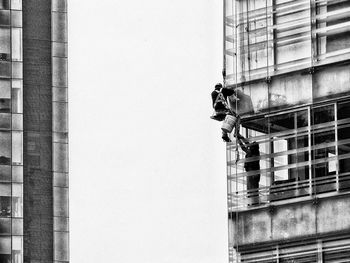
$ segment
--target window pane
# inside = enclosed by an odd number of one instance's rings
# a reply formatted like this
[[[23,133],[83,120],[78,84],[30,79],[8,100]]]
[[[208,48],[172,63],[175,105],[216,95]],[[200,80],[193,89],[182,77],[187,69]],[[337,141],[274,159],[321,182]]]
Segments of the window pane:
[[[12,239],[12,263],[22,263],[23,261],[23,237],[19,236],[13,236]]]
[[[52,40],[56,42],[67,42],[66,22],[66,13],[62,13],[54,12],[52,14]]]
[[[10,29],[6,28],[0,28],[0,53],[10,54]]]
[[[67,4],[66,0],[52,0],[52,11],[65,12],[67,11]]]
[[[23,133],[21,132],[12,132],[12,163],[15,164],[22,164],[23,162],[23,155],[22,151],[23,147]]]
[[[0,165],[10,165],[11,149],[11,134],[8,132],[0,131],[0,146],[1,144],[0,151]]]
[[[12,187],[12,216],[15,217],[23,217],[23,185],[21,184],[13,184]]]
[[[8,114],[0,113],[0,129],[11,129],[11,114]],[[1,102],[1,98],[0,100]]]
[[[54,172],[68,172],[68,145],[66,144],[57,143],[53,143],[53,166]]]
[[[23,166],[12,166],[12,180],[13,182],[17,182],[22,183],[23,181]]]
[[[54,235],[54,260],[61,261],[68,261],[69,259],[69,237],[67,232],[55,232]]]
[[[68,130],[68,114],[67,103],[63,103],[53,102],[53,131],[56,132],[67,132]]]
[[[332,183],[325,184],[323,181],[326,180],[322,177],[333,177],[336,175],[335,162],[336,151],[335,144],[335,134],[334,125],[333,121],[335,120],[334,109],[334,105],[325,106],[312,109],[313,116],[312,137],[311,141],[313,148],[312,153],[313,163],[312,167],[313,177],[316,178],[315,182],[316,186],[314,190],[319,193],[334,190],[336,186]]]
[[[53,86],[60,87],[67,87],[67,59],[65,58],[61,58],[55,57],[52,59],[53,81]]]
[[[13,218],[12,221],[12,234],[15,235],[23,235],[23,219],[17,219]]]
[[[4,254],[9,254],[8,259],[10,261],[1,261],[4,262],[10,262],[11,258],[10,259],[11,249],[11,237],[0,237],[0,253],[3,259],[4,259]]]
[[[21,113],[23,112],[22,93],[22,81],[18,80],[14,80],[13,82],[12,80],[12,112],[15,113]]]
[[[12,59],[15,61],[22,61],[22,29],[20,28],[13,28],[12,31]]]
[[[6,10],[0,10],[0,26],[9,26],[10,24],[10,11]]]
[[[9,9],[9,0],[0,0],[0,9]]]
[[[18,62],[12,62],[12,76],[13,78],[17,78],[21,79],[23,76],[23,72],[21,71],[23,71],[22,67],[23,67],[22,63]]]
[[[22,0],[11,0],[11,9],[22,10]]]
[[[65,43],[56,42],[52,42],[52,50],[53,56],[62,57],[67,57],[67,44]]]
[[[10,78],[11,76],[11,63],[2,61],[0,61],[0,77],[6,78]],[[0,46],[2,45],[0,42]]]
[[[11,11],[11,26],[14,27],[22,27],[22,11]]]
[[[12,130],[23,130],[23,115],[21,114],[12,114]]]
[[[58,187],[54,187],[54,216],[59,216],[68,217],[68,188]]]
[[[10,80],[0,80],[0,99],[8,98],[9,100],[11,97],[11,84]]]
[[[4,182],[5,181],[10,182],[11,180],[11,166],[5,165],[0,165],[0,181]]]

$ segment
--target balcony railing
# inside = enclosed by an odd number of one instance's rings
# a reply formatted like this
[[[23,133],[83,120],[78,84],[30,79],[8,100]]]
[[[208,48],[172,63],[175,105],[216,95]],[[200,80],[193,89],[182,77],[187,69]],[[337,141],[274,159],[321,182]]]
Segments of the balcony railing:
[[[248,139],[250,146],[254,143],[260,145],[258,154],[244,158],[245,154],[234,137],[233,142],[227,146],[228,198],[229,212],[247,210],[272,205],[276,205],[300,201],[322,196],[337,195],[341,193],[350,192],[350,101],[318,106],[310,106],[287,112],[268,115],[258,118],[243,120],[240,133]],[[253,180],[258,181],[259,188],[252,188]],[[248,167],[256,167],[257,163],[260,169],[252,169]]]

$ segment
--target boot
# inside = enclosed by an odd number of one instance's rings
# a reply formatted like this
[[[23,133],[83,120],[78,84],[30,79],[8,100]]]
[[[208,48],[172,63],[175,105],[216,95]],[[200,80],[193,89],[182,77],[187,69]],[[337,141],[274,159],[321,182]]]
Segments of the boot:
[[[231,141],[227,133],[226,132],[222,132],[222,139],[226,142],[231,142]]]

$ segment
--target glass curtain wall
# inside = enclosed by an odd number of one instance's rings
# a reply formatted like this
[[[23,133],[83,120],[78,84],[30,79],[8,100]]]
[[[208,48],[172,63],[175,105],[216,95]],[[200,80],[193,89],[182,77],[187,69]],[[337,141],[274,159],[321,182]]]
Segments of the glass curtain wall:
[[[22,2],[19,0],[2,0],[0,3],[0,143],[1,147],[0,152],[0,262],[8,262],[19,263],[23,262],[23,114],[22,91],[23,87],[22,78]]]
[[[231,108],[236,109],[242,118],[240,134],[247,138],[244,146],[256,149],[254,154],[246,154],[236,138],[231,137],[232,142],[227,145],[228,199],[229,219],[229,262],[344,262],[349,258],[350,240],[344,229],[350,229],[350,225],[340,215],[350,215],[346,200],[340,198],[350,193],[350,66],[344,62],[350,59],[350,0],[224,0],[225,19],[224,52],[227,77],[226,83],[236,90],[237,99],[230,100]],[[317,237],[332,232],[339,231],[339,236],[332,238],[321,238]],[[309,241],[286,243],[302,236],[308,237]],[[333,218],[328,218],[322,210],[332,214]],[[258,243],[272,244],[258,248]],[[339,198],[328,202],[329,198]],[[338,222],[345,223],[339,227]]]
[[[68,102],[67,56],[67,0],[52,0],[52,84],[53,136],[53,189],[53,193],[54,205],[53,209],[54,217],[54,262],[69,262],[69,224],[68,195]]]
[[[249,81],[269,77],[288,72],[326,64],[333,62],[345,60],[350,58],[350,50],[348,46],[350,27],[350,2],[345,0],[225,0],[225,52],[228,84],[239,84]]]

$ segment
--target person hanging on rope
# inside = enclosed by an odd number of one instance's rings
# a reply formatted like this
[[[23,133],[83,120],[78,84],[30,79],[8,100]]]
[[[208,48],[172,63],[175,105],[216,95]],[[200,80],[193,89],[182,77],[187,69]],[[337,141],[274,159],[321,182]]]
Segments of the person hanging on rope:
[[[239,116],[228,106],[227,99],[230,96],[235,95],[235,90],[223,87],[221,83],[217,83],[214,90],[211,94],[212,100],[212,105],[214,109],[214,114],[209,118],[219,121],[224,121],[222,127],[222,138],[226,143],[231,141],[228,135],[235,127],[236,133],[239,129]]]
[[[222,121],[225,119],[226,115],[230,113],[230,110],[227,101],[227,97],[234,95],[234,90],[232,89],[227,88],[223,87],[221,83],[217,83],[219,84],[216,84],[214,90],[211,94],[212,99],[212,103],[214,110],[214,114],[210,117],[213,119],[218,121]]]
[[[260,171],[260,158],[258,158],[260,156],[259,145],[256,141],[250,143],[247,139],[242,136],[241,134],[237,133],[237,137],[239,145],[240,145],[242,150],[246,153],[244,167],[246,172]],[[260,172],[254,173],[247,176],[247,197],[251,200],[251,204],[255,204],[259,203],[259,192]],[[248,158],[252,158],[253,160],[249,160]],[[253,159],[253,157],[258,157],[256,158]]]

